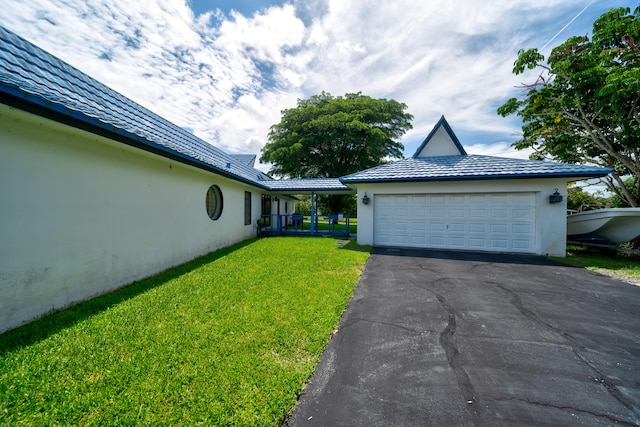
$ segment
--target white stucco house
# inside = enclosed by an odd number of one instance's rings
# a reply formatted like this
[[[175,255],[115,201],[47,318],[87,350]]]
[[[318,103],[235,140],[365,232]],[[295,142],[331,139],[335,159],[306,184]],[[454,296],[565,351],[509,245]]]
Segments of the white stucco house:
[[[269,177],[253,167],[255,155],[229,155],[114,91],[0,26],[0,271],[0,333],[49,312],[112,290],[215,250],[256,236],[258,221],[265,215],[288,214],[295,211],[295,199],[290,194],[311,193],[356,193],[335,179],[294,180],[284,184]]]
[[[341,178],[341,182],[358,189],[358,243],[382,246],[522,253],[561,256],[566,254],[566,190],[568,182],[607,175],[611,170],[598,167],[467,154],[444,117],[442,117],[412,157],[363,171]]]
[[[255,155],[230,155],[130,100],[0,26],[0,312],[0,333],[52,311],[112,290],[210,252],[255,236],[262,217],[294,213],[296,194],[358,194],[358,243],[372,245],[476,250],[565,255],[565,202],[549,204],[549,195],[556,191],[565,196],[567,181],[605,175],[609,170],[591,167],[467,155],[443,117],[413,157],[337,179],[274,180],[254,167]]]

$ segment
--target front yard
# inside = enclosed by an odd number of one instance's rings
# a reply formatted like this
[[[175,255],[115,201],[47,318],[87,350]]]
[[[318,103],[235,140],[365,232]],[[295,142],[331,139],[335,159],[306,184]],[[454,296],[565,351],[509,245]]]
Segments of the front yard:
[[[141,424],[182,425],[229,425],[280,426],[293,407],[304,384],[311,374],[353,291],[368,255],[368,248],[359,248],[352,242],[341,248],[333,238],[279,237],[249,241],[214,253],[112,293],[48,316],[26,326],[0,335],[0,425]]]
[[[582,267],[613,278],[633,284],[640,285],[640,257],[637,255],[618,253],[610,253],[597,249],[589,249],[577,246],[569,246],[567,249],[567,254],[566,258],[561,258],[551,257],[553,260],[578,267]]]

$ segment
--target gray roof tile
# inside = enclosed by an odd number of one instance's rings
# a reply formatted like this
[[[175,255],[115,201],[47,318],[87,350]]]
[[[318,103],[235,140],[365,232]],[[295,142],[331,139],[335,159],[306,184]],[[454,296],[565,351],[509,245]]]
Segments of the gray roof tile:
[[[542,161],[517,159],[477,155],[454,155],[446,156],[417,158],[413,157],[362,171],[340,178],[341,183],[350,183],[404,181],[435,181],[481,179],[503,179],[552,177],[581,178],[601,177],[607,174],[612,170],[594,166],[590,166]]]
[[[305,192],[316,191],[322,191],[349,192],[354,190],[342,184],[338,178],[317,178],[315,179],[291,179],[270,181],[269,184],[272,190],[277,191],[283,191],[292,192],[301,191]]]
[[[254,154],[230,154],[231,157],[240,162],[252,167],[254,166],[255,162],[257,156]]]

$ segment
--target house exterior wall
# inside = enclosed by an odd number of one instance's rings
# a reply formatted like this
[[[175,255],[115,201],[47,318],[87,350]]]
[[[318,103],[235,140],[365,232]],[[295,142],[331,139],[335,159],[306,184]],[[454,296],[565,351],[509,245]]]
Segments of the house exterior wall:
[[[536,213],[536,253],[541,255],[566,256],[566,192],[567,180],[563,178],[547,178],[540,179],[473,180],[442,182],[432,182],[376,183],[358,184],[358,228],[357,237],[359,245],[372,245],[374,234],[374,204],[376,195],[387,194],[438,194],[471,193],[528,192],[533,192],[537,194]],[[554,193],[556,189],[564,196],[561,203],[550,204],[548,196]],[[365,192],[371,199],[368,205],[361,203]]]
[[[17,326],[48,312],[114,289],[212,251],[257,235],[255,225],[260,214],[260,190],[256,188],[15,109],[0,104],[0,194],[2,198],[0,216],[0,332]],[[205,201],[207,190],[215,183],[222,191],[224,205],[220,218],[214,222],[207,216]],[[245,191],[252,192],[252,220],[250,225],[244,226]]]

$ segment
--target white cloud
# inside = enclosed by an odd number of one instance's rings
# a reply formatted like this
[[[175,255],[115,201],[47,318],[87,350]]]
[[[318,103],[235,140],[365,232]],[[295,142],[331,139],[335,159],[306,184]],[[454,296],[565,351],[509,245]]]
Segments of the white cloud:
[[[516,93],[513,87],[527,79],[510,74],[518,48],[541,46],[584,6],[581,0],[498,0],[491,2],[463,0],[457,2],[416,0],[382,1],[338,0],[293,0],[293,4],[263,9],[248,17],[232,11],[227,17],[218,9],[194,18],[186,0],[70,0],[63,2],[52,0],[0,0],[0,24],[24,37],[155,112],[229,152],[257,152],[266,143],[269,127],[280,120],[280,110],[296,106],[296,100],[324,91],[337,95],[360,91],[369,96],[392,98],[407,104],[414,117],[414,129],[403,138],[409,156],[443,114],[459,134],[480,136],[463,142],[470,153],[508,154],[512,157],[525,157],[529,154],[509,149],[519,127],[518,119],[497,117],[496,108]],[[574,23],[554,44],[568,35],[589,33],[592,20]],[[599,13],[617,4],[613,1],[593,6]]]
[[[534,151],[530,149],[522,150],[515,150],[511,145],[511,143],[505,142],[495,142],[488,144],[478,144],[466,145],[464,146],[465,150],[468,154],[515,158],[522,159],[529,159],[530,154]]]

